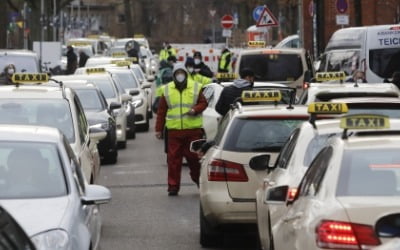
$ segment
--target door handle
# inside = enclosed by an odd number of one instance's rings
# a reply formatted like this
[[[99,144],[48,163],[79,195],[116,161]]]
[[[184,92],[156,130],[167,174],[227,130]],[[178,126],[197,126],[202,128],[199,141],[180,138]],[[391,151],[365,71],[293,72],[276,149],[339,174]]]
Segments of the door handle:
[[[284,218],[283,221],[286,223],[291,221],[296,220],[302,217],[304,213],[300,211],[301,212],[298,212],[294,215],[293,216]]]

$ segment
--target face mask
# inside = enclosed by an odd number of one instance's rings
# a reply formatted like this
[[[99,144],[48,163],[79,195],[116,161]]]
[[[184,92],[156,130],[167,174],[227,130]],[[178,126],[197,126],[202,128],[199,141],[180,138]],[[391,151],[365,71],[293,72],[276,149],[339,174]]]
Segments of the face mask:
[[[201,62],[201,60],[199,59],[194,59],[194,63],[196,64],[200,64]]]
[[[14,69],[10,68],[9,70],[8,68],[8,72],[7,70],[8,74],[14,74]]]
[[[363,83],[363,79],[360,78],[355,81],[358,83]]]
[[[179,75],[178,73],[175,77],[177,82],[181,83],[185,81],[186,77],[186,75],[181,73]]]
[[[194,68],[192,67],[188,67],[187,69],[189,73],[192,73],[194,70]]]

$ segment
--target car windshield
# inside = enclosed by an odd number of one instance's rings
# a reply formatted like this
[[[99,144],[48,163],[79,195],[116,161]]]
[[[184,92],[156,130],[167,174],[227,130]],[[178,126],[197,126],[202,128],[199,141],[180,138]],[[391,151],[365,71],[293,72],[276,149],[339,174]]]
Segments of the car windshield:
[[[100,111],[104,109],[98,93],[95,89],[75,89],[76,92],[85,111],[88,110]]]
[[[66,136],[70,143],[75,142],[74,128],[68,101],[64,99],[32,99],[21,98],[17,99],[0,99],[0,124],[17,124],[40,125],[58,128]]]
[[[112,98],[116,98],[117,95],[115,90],[112,85],[111,79],[107,78],[91,78],[92,82],[101,90],[106,99]]]
[[[351,75],[354,69],[357,69],[359,65],[359,60],[360,50],[334,50],[328,52],[322,56],[320,66],[318,71],[322,72],[343,71],[348,75]]]
[[[400,188],[400,156],[398,148],[382,148],[378,149],[375,148],[371,149],[346,150],[343,155],[336,193],[337,196],[398,196]]]
[[[380,77],[383,78],[391,78],[394,72],[399,70],[400,68],[400,48],[386,48],[384,49],[380,49],[370,50],[369,53],[369,65],[371,70]]]
[[[244,68],[250,68],[254,70],[255,74],[255,81],[295,81],[303,75],[303,67],[301,57],[299,54],[254,54],[252,55],[242,55],[240,63],[240,67],[239,71]]]
[[[142,71],[138,68],[133,68],[134,72],[136,76],[139,80],[144,80],[144,76]]]
[[[279,152],[281,148],[297,125],[307,119],[309,117],[299,118],[291,118],[279,119],[272,117],[267,117],[263,118],[238,118],[233,120],[228,132],[226,141],[223,147],[223,150],[239,152],[262,152],[266,151],[271,152]]]
[[[67,194],[67,188],[64,173],[56,144],[31,142],[26,141],[21,142],[1,141],[0,146],[0,199],[19,199],[46,198],[63,196]]]
[[[7,65],[11,64],[15,65],[16,69],[16,72],[39,73],[39,67],[37,59],[33,56],[13,55],[6,55],[2,54],[1,56],[0,54],[0,71],[2,71]]]
[[[137,81],[133,74],[130,72],[124,72],[120,71],[115,73],[118,79],[121,86],[124,90],[129,89],[135,88],[139,88]]]

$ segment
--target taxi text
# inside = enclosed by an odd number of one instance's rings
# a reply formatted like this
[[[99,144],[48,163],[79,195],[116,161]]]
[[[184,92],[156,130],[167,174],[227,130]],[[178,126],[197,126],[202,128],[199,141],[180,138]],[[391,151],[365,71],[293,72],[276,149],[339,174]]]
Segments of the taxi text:
[[[319,81],[339,80],[344,80],[346,77],[345,73],[341,71],[337,72],[321,72],[316,74],[316,80]]]
[[[13,82],[20,82],[18,83],[27,82],[36,82],[34,83],[41,82],[45,82],[49,81],[49,77],[48,74],[43,73],[41,74],[29,74],[15,73],[17,74],[13,74],[12,79]]]

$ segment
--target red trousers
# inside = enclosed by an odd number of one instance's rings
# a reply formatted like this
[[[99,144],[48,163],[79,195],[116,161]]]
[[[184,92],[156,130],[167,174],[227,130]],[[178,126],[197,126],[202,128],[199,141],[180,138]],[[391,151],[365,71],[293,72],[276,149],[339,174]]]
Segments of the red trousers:
[[[168,191],[179,191],[180,187],[182,163],[183,157],[185,157],[189,167],[191,179],[198,185],[199,180],[200,170],[200,166],[199,159],[196,153],[190,152],[190,143],[195,140],[201,139],[203,135],[203,129],[188,129],[186,130],[169,130],[167,134],[168,134],[168,148],[167,152],[168,174]]]

